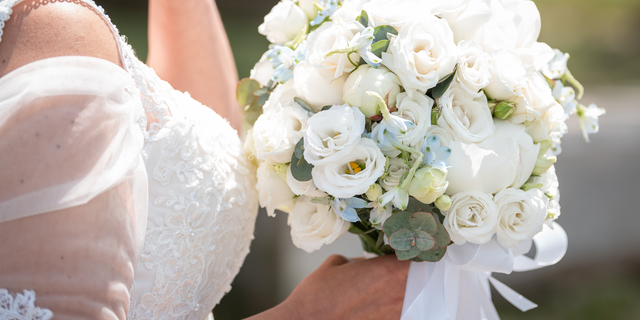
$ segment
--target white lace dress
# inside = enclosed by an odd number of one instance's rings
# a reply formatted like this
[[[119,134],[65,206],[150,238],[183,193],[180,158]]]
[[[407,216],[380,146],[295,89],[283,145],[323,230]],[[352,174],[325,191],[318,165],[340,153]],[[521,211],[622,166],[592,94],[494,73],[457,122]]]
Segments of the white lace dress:
[[[42,165],[59,168],[54,170],[43,168],[39,171],[53,176],[44,185],[40,176],[20,180],[25,187],[0,196],[0,224],[18,219],[81,206],[123,182],[130,183],[132,227],[131,236],[133,279],[129,290],[130,302],[127,319],[205,319],[226,292],[248,253],[253,234],[257,208],[254,168],[246,158],[238,135],[225,120],[184,93],[175,90],[135,57],[133,51],[100,8],[90,0],[82,0],[105,18],[116,36],[124,69],[104,60],[87,57],[55,57],[34,62],[13,71],[0,79],[0,154],[4,155],[15,147],[6,128],[29,128],[29,118],[20,115],[38,115],[48,108],[42,101],[89,97],[75,118],[85,121],[80,125],[72,121],[73,130],[59,134],[70,144],[56,147],[69,153]],[[12,291],[4,289],[0,280],[0,319],[51,319],[51,311],[38,307],[40,292],[24,288]],[[21,0],[0,0],[0,36],[5,22],[11,17],[11,8]],[[95,130],[102,130],[101,139],[98,148],[92,137]],[[69,112],[68,104],[58,103],[55,112]],[[72,157],[68,155],[86,154],[87,150],[93,150],[94,157]],[[64,171],[67,166],[73,168],[74,174],[55,174]]]

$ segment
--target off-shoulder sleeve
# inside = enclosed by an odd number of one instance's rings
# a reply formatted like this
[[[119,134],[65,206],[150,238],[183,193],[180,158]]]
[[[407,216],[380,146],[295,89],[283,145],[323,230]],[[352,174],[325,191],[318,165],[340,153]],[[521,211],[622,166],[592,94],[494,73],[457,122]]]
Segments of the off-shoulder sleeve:
[[[92,318],[122,318],[128,305],[128,290],[133,280],[133,271],[144,239],[147,211],[147,178],[141,151],[144,143],[143,132],[139,122],[144,113],[134,82],[123,69],[107,61],[86,57],[57,57],[34,62],[12,72],[0,79],[0,227],[6,226],[0,237],[0,287],[19,292],[23,289],[33,289],[36,293],[36,305],[40,302],[60,316]]]

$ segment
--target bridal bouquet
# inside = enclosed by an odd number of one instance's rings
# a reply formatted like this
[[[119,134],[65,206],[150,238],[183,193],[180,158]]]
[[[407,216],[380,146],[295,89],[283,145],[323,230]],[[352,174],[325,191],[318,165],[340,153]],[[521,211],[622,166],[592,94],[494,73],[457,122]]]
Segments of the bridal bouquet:
[[[311,253],[348,231],[358,234],[366,251],[380,255],[395,253],[400,260],[443,262],[432,265],[469,272],[510,272],[519,265],[542,266],[559,260],[567,247],[557,249],[552,262],[513,260],[527,252],[532,240],[544,230],[562,243],[561,228],[553,222],[560,214],[558,183],[554,165],[561,150],[561,139],[567,132],[566,119],[577,113],[585,140],[598,130],[598,117],[605,111],[593,105],[586,107],[578,102],[584,89],[567,68],[568,55],[537,41],[541,20],[534,2],[526,0],[282,0],[271,10],[258,30],[272,43],[251,72],[251,77],[238,83],[237,96],[252,127],[244,146],[256,164],[261,205],[273,216],[275,208],[288,213],[293,243]],[[502,254],[507,266],[478,265],[477,259],[496,260],[492,252]],[[450,300],[445,303],[450,318],[463,317]],[[493,313],[482,301],[479,315]],[[473,251],[469,259],[459,259]]]

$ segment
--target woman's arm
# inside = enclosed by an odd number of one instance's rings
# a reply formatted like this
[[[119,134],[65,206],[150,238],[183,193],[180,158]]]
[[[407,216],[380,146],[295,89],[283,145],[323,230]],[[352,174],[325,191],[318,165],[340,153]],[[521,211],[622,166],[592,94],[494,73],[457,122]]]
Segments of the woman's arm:
[[[167,81],[176,89],[189,92],[193,98],[206,105],[228,120],[235,129],[241,129],[242,121],[240,110],[235,99],[235,88],[238,78],[235,64],[229,43],[214,0],[149,0],[149,54],[147,62],[163,80]]]

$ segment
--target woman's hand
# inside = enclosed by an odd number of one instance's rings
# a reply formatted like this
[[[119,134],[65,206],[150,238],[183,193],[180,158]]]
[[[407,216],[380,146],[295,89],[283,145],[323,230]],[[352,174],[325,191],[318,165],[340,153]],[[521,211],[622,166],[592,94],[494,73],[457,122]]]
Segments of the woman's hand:
[[[229,43],[214,0],[149,0],[149,55],[146,63],[154,69],[160,78],[168,82],[177,90],[189,92],[192,97],[215,111],[221,116],[227,119],[236,130],[240,130],[242,126],[242,118],[239,107],[235,99],[235,88],[238,81],[237,71]]]
[[[406,261],[400,261],[393,255],[349,262],[342,256],[332,255],[321,266],[301,282],[287,299],[281,304],[272,309],[250,318],[250,320],[271,319],[350,319],[354,320],[375,319],[399,319],[401,315],[408,272],[410,263]]]

